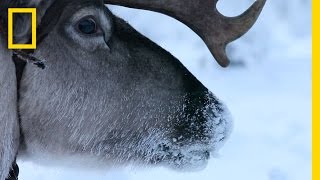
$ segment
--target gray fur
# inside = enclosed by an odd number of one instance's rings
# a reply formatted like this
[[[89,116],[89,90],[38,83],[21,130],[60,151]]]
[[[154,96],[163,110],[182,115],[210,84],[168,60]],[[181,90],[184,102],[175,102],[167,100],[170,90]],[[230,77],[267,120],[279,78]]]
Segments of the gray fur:
[[[0,35],[0,98],[0,180],[2,180],[7,176],[12,163],[16,155],[18,149],[19,139],[19,133],[17,113],[17,97],[16,80],[14,63],[11,60],[11,53],[6,49],[3,39]]]
[[[231,123],[228,111],[218,99],[210,92],[173,56],[136,31],[128,24],[105,8],[101,0],[81,0],[65,6],[61,16],[44,40],[39,45],[33,56],[45,60],[47,68],[43,70],[27,63],[21,82],[19,107],[21,134],[24,138],[20,141],[19,158],[24,159],[31,159],[41,163],[74,166],[88,166],[104,168],[131,164],[142,165],[159,165],[179,169],[192,169],[203,167],[211,154],[217,151],[229,135]],[[78,20],[87,15],[91,15],[96,18],[103,32],[100,36],[88,37],[78,33],[74,27]],[[11,117],[10,123],[17,122],[17,116],[15,96],[14,72],[7,72],[12,78],[1,74],[1,78],[11,85],[11,90],[6,91],[14,94],[2,96],[11,100],[1,101],[0,105],[9,106],[11,111],[6,111]],[[9,146],[3,146],[11,154],[5,156],[9,163],[16,151]],[[6,127],[1,140],[8,140],[13,139],[13,132],[9,133]],[[8,169],[8,164],[1,165],[0,170]],[[16,124],[7,127],[18,129]],[[8,119],[0,122],[9,123]]]

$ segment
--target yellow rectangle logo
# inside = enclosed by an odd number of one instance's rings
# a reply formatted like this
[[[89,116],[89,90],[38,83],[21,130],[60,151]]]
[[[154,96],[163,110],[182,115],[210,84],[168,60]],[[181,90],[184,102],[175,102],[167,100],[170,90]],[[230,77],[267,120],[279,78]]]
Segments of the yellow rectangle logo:
[[[9,8],[8,11],[8,49],[36,49],[36,22],[37,18],[36,13],[36,8]],[[32,16],[32,36],[32,40],[31,44],[14,44],[13,41],[13,14],[15,14],[16,13],[21,13],[25,14],[26,13],[30,13]]]

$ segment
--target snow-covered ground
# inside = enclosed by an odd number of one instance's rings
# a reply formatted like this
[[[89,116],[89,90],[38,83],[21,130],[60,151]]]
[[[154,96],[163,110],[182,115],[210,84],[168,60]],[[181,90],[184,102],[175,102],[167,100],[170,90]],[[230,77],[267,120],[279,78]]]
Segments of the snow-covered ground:
[[[211,160],[205,170],[198,172],[176,172],[161,168],[138,169],[134,168],[119,169],[103,172],[88,172],[39,166],[29,162],[20,162],[21,174],[20,178],[26,180],[63,180],[76,179],[80,180],[97,179],[128,180],[192,180],[196,179],[207,180],[304,180],[311,179],[311,0],[268,0],[266,7],[257,23],[251,31],[228,48],[229,56],[233,60],[233,64],[230,68],[224,69],[218,67],[203,43],[197,36],[182,24],[166,16],[151,12],[115,7],[111,7],[114,12],[128,21],[141,32],[165,48],[181,60],[184,65],[204,84],[221,99],[227,104],[234,117],[234,130],[230,139],[220,151],[220,156]],[[226,15],[236,15],[242,13],[254,0],[225,0],[219,3],[219,9]]]

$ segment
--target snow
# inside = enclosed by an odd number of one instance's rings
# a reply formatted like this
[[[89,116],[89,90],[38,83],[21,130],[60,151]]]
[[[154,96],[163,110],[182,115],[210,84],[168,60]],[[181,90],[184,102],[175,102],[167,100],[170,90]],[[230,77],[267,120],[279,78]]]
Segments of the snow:
[[[230,138],[220,151],[220,155],[210,160],[206,169],[199,172],[178,172],[162,168],[144,168],[130,167],[100,172],[56,168],[39,166],[30,162],[19,162],[21,171],[21,179],[43,180],[86,179],[139,180],[192,180],[196,179],[209,180],[215,179],[226,180],[304,180],[311,179],[311,0],[268,0],[266,5],[256,25],[245,36],[228,47],[228,53],[233,62],[231,67],[225,69],[218,67],[203,42],[189,29],[175,20],[166,16],[151,12],[117,7],[111,7],[114,12],[128,21],[141,32],[175,55],[200,81],[226,103],[234,119],[234,129]],[[244,11],[254,0],[225,0],[218,3],[221,13],[231,16],[237,15]]]

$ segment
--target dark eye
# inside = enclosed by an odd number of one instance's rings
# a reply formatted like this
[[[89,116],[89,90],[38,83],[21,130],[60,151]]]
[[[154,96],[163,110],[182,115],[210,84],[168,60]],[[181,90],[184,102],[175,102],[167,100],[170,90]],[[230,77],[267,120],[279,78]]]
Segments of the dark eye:
[[[83,33],[84,34],[93,34],[97,32],[97,26],[95,21],[91,18],[85,18],[87,19],[83,19],[79,21],[78,26],[79,31]]]

